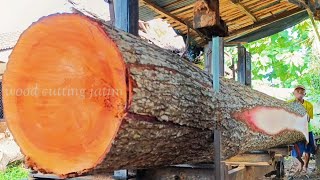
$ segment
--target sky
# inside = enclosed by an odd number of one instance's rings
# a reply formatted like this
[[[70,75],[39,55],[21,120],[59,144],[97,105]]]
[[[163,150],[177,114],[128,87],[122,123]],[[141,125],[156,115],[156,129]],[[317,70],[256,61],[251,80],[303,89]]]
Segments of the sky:
[[[17,31],[21,31],[25,29],[40,18],[40,17],[59,12],[66,12],[70,11],[70,7],[67,5],[67,1],[63,0],[0,0],[0,33],[13,32]]]
[[[70,6],[71,7],[67,0],[0,0],[0,33],[5,33],[9,32],[22,31],[24,30],[40,18],[52,14],[66,12],[71,12]],[[107,3],[102,0],[73,0],[79,3],[79,7],[85,7],[89,11],[94,10],[95,13],[102,17],[107,18],[108,11],[108,7]]]

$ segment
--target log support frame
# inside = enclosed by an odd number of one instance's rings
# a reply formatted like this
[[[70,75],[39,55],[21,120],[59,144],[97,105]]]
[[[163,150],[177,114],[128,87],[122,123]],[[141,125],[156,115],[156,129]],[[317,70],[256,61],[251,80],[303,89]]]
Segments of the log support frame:
[[[115,27],[129,33],[136,35],[138,35],[138,31],[139,25],[138,21],[139,19],[139,1],[137,0],[113,0],[114,9],[115,17]]]
[[[265,151],[257,151],[240,154],[225,161],[221,162],[222,167],[220,172],[220,176],[213,178],[217,172],[215,165],[211,164],[201,164],[197,165],[191,164],[184,164],[176,165],[165,167],[161,167],[153,169],[143,169],[131,172],[131,178],[135,178],[138,180],[148,180],[151,178],[157,177],[161,179],[172,179],[172,177],[179,179],[184,179],[187,177],[191,179],[213,179],[218,180],[222,179],[226,180],[237,179],[245,179],[251,180],[261,178],[261,175],[271,175],[278,174],[277,178],[281,178],[282,171],[281,166],[283,162],[283,156],[287,156],[289,152],[289,147],[283,146],[284,147],[272,148]],[[29,175],[34,179],[60,179],[59,177],[51,174],[44,174],[38,173]],[[124,174],[114,174],[113,176],[110,174],[106,174],[106,176],[110,175],[113,178],[119,180],[124,180],[130,178],[129,176],[125,177],[121,176]],[[96,175],[89,175],[81,178],[70,178],[70,180],[84,179],[91,180],[96,179]],[[103,177],[101,174],[99,178]]]
[[[260,178],[263,176],[268,176],[276,174],[277,178],[283,178],[283,169],[278,165],[283,165],[283,156],[288,156],[288,147],[281,147],[277,148],[272,148],[268,150],[264,151],[246,152],[248,153],[241,154],[222,162],[221,163],[221,171],[217,172],[216,170],[216,166],[211,164],[201,164],[197,165],[183,164],[166,167],[162,167],[153,169],[142,170],[140,174],[135,177],[139,180],[148,180],[153,177],[156,177],[160,179],[166,179],[174,177],[176,179],[184,179],[187,177],[190,179],[211,179],[218,180],[245,179],[252,180]],[[214,176],[219,173],[219,176]]]
[[[251,81],[251,57],[250,53],[246,51],[246,48],[242,46],[238,46],[238,62],[237,66],[238,70],[238,81],[242,84],[249,86],[251,86],[252,82]]]
[[[190,24],[181,20],[181,19],[170,13],[166,11],[162,8],[157,5],[151,1],[149,0],[140,0],[141,4],[143,4],[154,11],[163,16],[174,21],[178,24],[185,26],[198,34],[202,39],[206,41],[208,37],[197,29],[195,28]]]
[[[113,0],[113,3],[110,3],[109,6],[113,6],[113,8],[109,8],[114,10],[114,12],[112,11],[111,15],[113,16],[114,15],[116,17],[112,17],[115,21],[115,27],[132,34],[138,36],[139,22],[139,0]],[[122,179],[126,179],[128,176],[128,170],[116,170],[118,171],[114,171],[114,176]]]
[[[212,61],[211,60],[212,50],[211,46],[212,48],[212,41],[209,41],[207,45],[204,46],[204,54],[205,64],[205,68],[204,70],[209,73],[211,72],[211,70],[212,64],[211,66]]]
[[[213,89],[215,93],[218,93],[220,88],[220,77],[224,75],[224,42],[222,37],[216,36],[218,37],[212,37],[211,50],[212,53],[211,58],[211,64],[212,66],[210,68],[213,81],[212,83],[213,85]],[[215,179],[223,180],[225,179],[224,175],[225,169],[224,170],[224,165],[221,161],[221,130],[216,127],[215,126],[214,135],[214,141],[215,157],[214,161],[215,167]]]
[[[212,46],[211,53],[212,51],[211,62],[212,67],[210,68],[211,70],[211,74],[213,78],[213,88],[215,92],[218,92],[220,87],[219,80],[220,76],[223,76],[224,74],[224,51],[223,38],[221,37],[213,37],[212,40]]]
[[[205,67],[205,71],[211,74],[211,75],[215,74],[216,77],[220,76],[220,77],[224,76],[224,45],[223,38],[221,37],[213,37],[211,42],[210,40],[208,43],[204,48]],[[213,44],[213,41],[215,41],[215,44]],[[215,67],[218,69],[213,69]],[[215,65],[213,64],[214,62],[215,64]]]

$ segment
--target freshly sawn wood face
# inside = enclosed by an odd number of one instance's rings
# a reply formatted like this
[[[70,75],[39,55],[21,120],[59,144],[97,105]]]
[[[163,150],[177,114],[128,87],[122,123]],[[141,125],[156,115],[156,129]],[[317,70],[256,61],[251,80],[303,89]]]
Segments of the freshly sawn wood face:
[[[58,14],[42,18],[27,29],[21,36],[11,55],[3,81],[4,112],[9,127],[26,157],[27,165],[46,173],[54,173],[65,177],[79,175],[90,170],[99,171],[110,171],[122,168],[144,168],[185,163],[212,162],[214,158],[213,129],[218,127],[222,132],[222,158],[225,159],[246,151],[264,149],[304,139],[307,132],[307,120],[304,108],[298,104],[289,104],[256,91],[231,80],[220,79],[221,89],[219,93],[213,93],[210,76],[190,63],[176,55],[129,34],[110,28],[100,21],[76,14]]]

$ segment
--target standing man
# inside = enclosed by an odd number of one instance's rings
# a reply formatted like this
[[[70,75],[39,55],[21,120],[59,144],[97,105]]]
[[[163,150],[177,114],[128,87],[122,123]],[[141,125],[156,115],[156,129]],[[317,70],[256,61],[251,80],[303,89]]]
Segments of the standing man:
[[[305,108],[308,116],[308,120],[309,138],[309,142],[307,145],[305,141],[303,142],[299,142],[294,145],[294,153],[298,159],[301,163],[302,169],[303,165],[304,164],[305,164],[305,170],[307,171],[310,158],[311,153],[312,154],[315,154],[316,150],[316,146],[312,131],[312,127],[310,121],[310,119],[313,119],[313,105],[308,101],[304,99],[304,98],[306,94],[306,90],[304,86],[302,86],[300,85],[295,88],[293,93],[295,97],[296,98],[290,101],[291,102],[298,102],[302,104]],[[303,163],[303,162],[301,158],[303,153],[305,153],[305,163]]]

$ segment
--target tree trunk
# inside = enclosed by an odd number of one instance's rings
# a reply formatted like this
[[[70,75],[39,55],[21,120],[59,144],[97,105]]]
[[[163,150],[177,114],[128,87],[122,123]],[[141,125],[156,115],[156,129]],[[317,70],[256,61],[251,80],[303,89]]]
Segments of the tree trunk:
[[[264,149],[284,144],[289,144],[307,137],[307,120],[304,108],[298,104],[288,104],[233,81],[225,79],[220,79],[221,89],[217,94],[213,92],[210,76],[189,62],[170,52],[150,44],[132,35],[110,28],[102,23],[77,14],[61,14],[42,18],[26,30],[21,36],[11,55],[3,82],[4,110],[8,125],[26,157],[29,166],[42,172],[68,176],[78,175],[89,170],[108,171],[125,168],[130,169],[189,163],[214,162],[213,131],[215,127],[222,131],[222,158],[225,159],[246,151]]]

